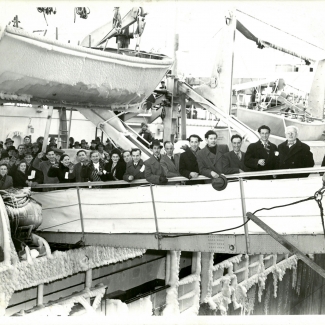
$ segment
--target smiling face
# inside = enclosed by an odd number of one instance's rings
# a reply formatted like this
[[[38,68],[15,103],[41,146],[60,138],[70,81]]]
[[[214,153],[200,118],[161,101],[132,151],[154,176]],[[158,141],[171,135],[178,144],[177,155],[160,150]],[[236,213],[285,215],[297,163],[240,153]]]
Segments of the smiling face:
[[[137,164],[140,160],[141,159],[141,155],[139,150],[135,151],[134,152],[133,150],[132,155],[133,162]]]
[[[25,173],[27,167],[25,162],[24,162],[19,165],[18,170],[19,170],[24,173]]]
[[[54,151],[49,151],[46,156],[51,163],[54,163],[56,157]]]
[[[266,140],[267,142],[270,135],[270,133],[268,129],[261,129],[260,132],[260,136],[261,140],[265,142]]]
[[[6,165],[2,165],[1,167],[0,165],[0,174],[3,178],[7,173],[8,171],[8,167]]]
[[[97,164],[98,163],[100,158],[99,157],[99,153],[97,152],[93,152],[90,157],[90,159],[91,159],[93,163]]]
[[[66,167],[68,167],[70,163],[70,159],[69,156],[64,156],[63,160],[60,162]]]
[[[217,142],[217,135],[213,134],[210,134],[206,140],[207,144],[209,147],[213,147],[216,146]]]
[[[243,141],[239,138],[234,138],[232,141],[233,150],[236,152],[239,152],[241,148],[242,142]]]
[[[80,162],[84,162],[87,158],[86,154],[84,153],[86,152],[79,152],[78,157],[78,158]]]
[[[196,151],[198,149],[199,145],[199,139],[196,137],[191,137],[189,143],[190,146],[193,151]]]
[[[33,156],[30,154],[26,154],[24,158],[26,161],[28,165],[30,165],[32,160],[33,160]]]
[[[120,158],[118,154],[114,153],[111,158],[113,162],[113,163],[117,163],[118,162]]]

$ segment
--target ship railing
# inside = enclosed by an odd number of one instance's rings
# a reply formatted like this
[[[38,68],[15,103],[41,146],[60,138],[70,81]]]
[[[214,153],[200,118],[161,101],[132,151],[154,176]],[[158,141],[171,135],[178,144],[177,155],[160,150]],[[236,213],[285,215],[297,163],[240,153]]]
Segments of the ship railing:
[[[120,186],[123,187],[126,185],[150,186],[151,195],[151,199],[153,207],[155,227],[156,231],[155,236],[158,242],[158,249],[161,249],[161,245],[162,233],[159,228],[159,220],[156,212],[154,194],[153,190],[154,184],[151,184],[142,178],[141,180],[135,180],[131,182],[127,182],[123,180],[116,181],[100,182],[61,183],[53,184],[40,184],[32,188],[60,189],[61,190],[67,188],[75,188],[77,191],[77,195],[79,208],[82,237],[83,240],[85,237],[85,230],[82,209],[82,205],[80,197],[80,188],[105,187],[106,189],[112,186],[115,188]],[[246,251],[248,254],[250,250],[249,237],[249,233],[247,223],[245,189],[244,187],[245,181],[249,181],[250,177],[256,178],[257,177],[283,175],[306,174],[318,174],[325,173],[325,167],[313,167],[311,168],[283,169],[257,172],[244,172],[236,174],[226,175],[224,176],[230,181],[239,181],[241,206],[242,210],[243,224],[246,243]],[[212,181],[211,179],[201,175],[198,177],[190,180],[184,177],[174,177],[168,179],[170,185],[176,184],[178,185],[185,181],[190,185],[192,182],[200,180],[208,183]],[[322,188],[322,179],[319,175],[319,187]],[[259,180],[262,182],[265,180]]]
[[[235,174],[223,175],[229,180],[233,180],[244,179],[252,177],[274,176],[281,175],[306,174],[310,174],[325,173],[325,167],[313,167],[311,168],[283,169],[263,171],[259,172],[243,172]],[[89,187],[103,186],[107,187],[112,186],[116,187],[116,185],[149,185],[150,183],[144,179],[139,179],[129,182],[122,180],[111,181],[85,182],[64,183],[48,184],[40,184],[36,185],[31,189],[38,188],[59,188],[61,189],[66,188]],[[168,184],[173,183],[177,183],[185,181],[190,183],[195,181],[202,180],[211,181],[213,179],[200,175],[196,178],[189,179],[183,176],[168,178]]]

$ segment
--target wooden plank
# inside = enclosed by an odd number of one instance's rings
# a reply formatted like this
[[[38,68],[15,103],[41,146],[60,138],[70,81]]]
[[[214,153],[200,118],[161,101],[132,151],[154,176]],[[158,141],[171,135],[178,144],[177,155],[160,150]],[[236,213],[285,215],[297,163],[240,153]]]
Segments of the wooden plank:
[[[318,265],[309,258],[297,248],[288,241],[282,236],[280,235],[253,214],[249,212],[248,211],[247,216],[250,219],[269,234],[271,236],[286,248],[292,253],[296,255],[301,260],[305,263],[312,269],[324,278],[325,278],[325,270]]]

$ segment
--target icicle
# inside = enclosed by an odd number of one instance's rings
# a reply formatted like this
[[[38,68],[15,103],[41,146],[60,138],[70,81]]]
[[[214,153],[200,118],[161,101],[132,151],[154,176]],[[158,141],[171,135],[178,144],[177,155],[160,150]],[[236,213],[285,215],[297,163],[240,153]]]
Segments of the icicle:
[[[181,252],[179,251],[172,251],[171,254],[171,260],[170,265],[171,263],[170,279],[169,283],[170,287],[166,291],[166,306],[164,309],[162,313],[163,316],[173,315],[177,315],[180,313],[179,308],[178,297],[179,275],[179,268],[180,256]]]
[[[26,261],[19,262],[14,266],[6,266],[0,265],[0,293],[5,292],[5,306],[7,307],[11,296],[13,292],[38,285],[42,283],[46,283],[57,280],[88,269],[110,264],[136,257],[141,255],[146,251],[143,249],[118,248],[94,246],[89,246],[82,248],[63,252],[57,251],[52,254],[52,258],[42,257],[33,260],[33,264],[30,264]]]
[[[293,266],[292,273],[292,288],[294,289],[297,283],[297,266]]]

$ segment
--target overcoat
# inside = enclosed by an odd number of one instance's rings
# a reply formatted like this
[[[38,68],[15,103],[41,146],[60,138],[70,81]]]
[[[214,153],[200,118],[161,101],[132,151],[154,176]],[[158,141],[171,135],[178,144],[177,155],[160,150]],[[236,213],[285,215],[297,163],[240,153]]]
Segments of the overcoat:
[[[128,162],[126,168],[125,175],[124,173],[123,178],[125,181],[129,181],[128,177],[133,175],[134,179],[143,179],[145,178],[145,174],[143,169],[143,171],[140,171],[142,168],[145,169],[143,160],[141,158],[135,168],[133,161]]]
[[[310,151],[310,147],[307,144],[303,143],[298,139],[296,139],[296,143],[289,148],[288,141],[281,143],[278,147],[279,152],[279,156],[278,169],[287,169],[300,168],[313,167],[314,165],[313,153]],[[303,173],[299,174],[281,175],[281,178],[297,178],[308,177],[310,173]]]
[[[233,150],[229,152],[224,154],[222,158],[222,172],[227,175],[228,174],[234,174],[239,173],[239,169],[240,169],[245,172],[250,170],[245,166],[244,161],[245,157],[245,153],[241,151],[241,159],[240,161],[236,153]]]
[[[166,155],[162,155],[161,158],[160,163],[164,170],[166,177],[176,177],[181,176],[179,172],[179,168],[180,154],[175,154],[174,157],[174,162]]]
[[[164,170],[161,165],[159,161],[153,156],[144,162],[145,168],[145,176],[146,180],[150,183],[158,185],[162,183],[159,181],[160,176],[166,176]]]
[[[222,169],[222,157],[225,153],[229,152],[229,149],[227,145],[217,145],[217,148],[215,156],[212,152],[211,153],[207,146],[205,147],[197,153],[197,158],[199,169],[200,174],[210,178],[212,178],[211,174],[211,170],[219,174],[223,172]]]

